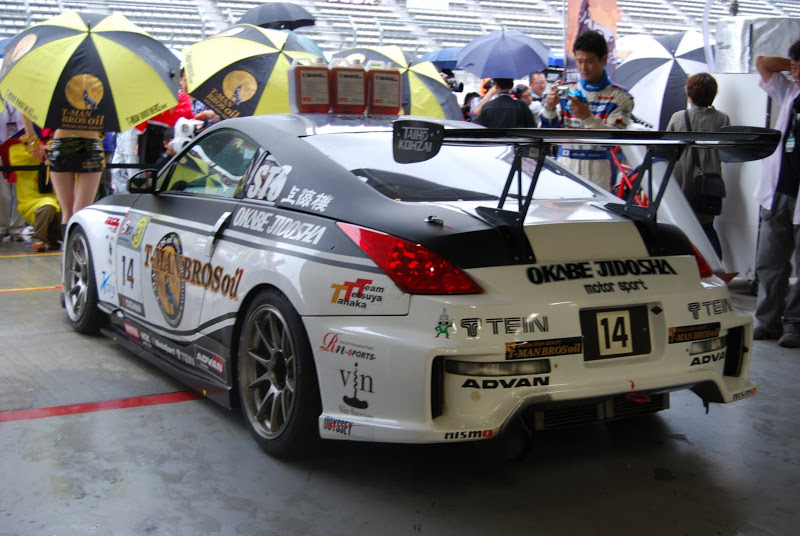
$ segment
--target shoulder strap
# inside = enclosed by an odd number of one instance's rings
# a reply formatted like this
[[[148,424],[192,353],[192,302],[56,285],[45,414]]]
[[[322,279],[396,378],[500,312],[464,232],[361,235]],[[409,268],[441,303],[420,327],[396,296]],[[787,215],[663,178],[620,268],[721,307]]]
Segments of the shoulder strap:
[[[693,144],[691,148],[692,154],[692,158],[693,162],[697,167],[702,174],[702,168],[699,157],[696,147]],[[686,127],[688,132],[692,132],[692,129],[688,111],[688,109],[684,111],[684,116]]]

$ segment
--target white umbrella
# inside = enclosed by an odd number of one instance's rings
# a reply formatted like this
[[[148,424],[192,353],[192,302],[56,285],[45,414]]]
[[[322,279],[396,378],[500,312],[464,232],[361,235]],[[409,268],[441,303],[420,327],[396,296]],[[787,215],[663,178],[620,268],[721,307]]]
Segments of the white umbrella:
[[[673,113],[687,108],[684,87],[689,75],[709,71],[704,56],[702,35],[694,30],[654,38],[646,37],[637,40],[634,49],[616,69],[613,76],[615,82],[628,89],[635,99],[634,115],[661,129],[665,129]]]

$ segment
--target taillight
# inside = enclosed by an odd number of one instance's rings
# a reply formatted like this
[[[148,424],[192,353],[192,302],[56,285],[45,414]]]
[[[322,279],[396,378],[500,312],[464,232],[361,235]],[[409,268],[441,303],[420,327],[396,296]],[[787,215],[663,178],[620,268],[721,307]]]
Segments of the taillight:
[[[395,282],[400,289],[409,294],[471,294],[483,292],[482,288],[460,269],[435,253],[418,244],[384,233],[345,223],[339,222],[338,226]]]
[[[712,269],[704,257],[694,245],[692,245],[692,250],[697,263],[701,279],[714,275]]]

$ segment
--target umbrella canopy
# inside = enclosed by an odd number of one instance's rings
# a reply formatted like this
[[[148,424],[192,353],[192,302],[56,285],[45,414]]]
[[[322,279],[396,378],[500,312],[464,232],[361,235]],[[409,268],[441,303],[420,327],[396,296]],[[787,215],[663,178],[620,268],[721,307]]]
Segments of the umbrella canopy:
[[[405,52],[396,45],[389,46],[359,47],[342,50],[333,54],[333,58],[358,59],[365,63],[369,61],[377,61],[392,62],[398,65],[402,78],[402,105],[406,114],[410,115],[460,120],[463,116],[457,101],[451,90],[443,80],[434,64],[428,61],[420,62],[412,55]]]
[[[120,14],[108,15],[68,11],[23,31],[8,44],[0,73],[0,95],[41,127],[122,132],[176,105],[180,65],[178,59],[162,44]]]
[[[0,58],[4,57],[4,52],[5,48],[12,40],[12,38],[4,38],[0,39]]]
[[[613,75],[615,83],[627,88],[634,97],[637,104],[635,111],[637,116],[660,129],[665,129],[672,115],[676,112],[686,108],[686,97],[683,89],[689,75],[707,71],[703,46],[703,37],[699,32],[687,31],[655,38],[645,37],[636,40],[636,45],[631,53],[616,69]]]
[[[548,67],[549,48],[536,38],[530,37],[517,30],[502,30],[491,32],[474,39],[465,45],[458,56],[456,68],[468,71],[482,78],[519,78],[544,69]]]
[[[270,29],[286,29],[293,30],[300,27],[314,25],[315,21],[314,16],[304,8],[298,5],[288,2],[266,2],[258,6],[252,8],[243,14],[238,22],[239,24],[246,23]]]
[[[288,89],[288,71],[293,59],[320,57],[306,40],[299,40],[294,32],[265,29],[249,24],[237,24],[211,37],[184,48],[188,92],[203,102],[223,118],[290,112]]]
[[[456,67],[458,56],[463,47],[450,47],[432,51],[425,54],[421,57],[421,61],[430,61],[439,69],[456,69]]]

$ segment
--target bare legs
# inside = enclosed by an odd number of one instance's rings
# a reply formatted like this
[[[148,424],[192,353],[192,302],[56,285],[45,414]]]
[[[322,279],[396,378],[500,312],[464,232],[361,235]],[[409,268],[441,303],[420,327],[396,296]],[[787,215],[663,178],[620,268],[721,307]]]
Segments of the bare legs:
[[[50,175],[54,190],[61,206],[62,223],[67,223],[73,214],[93,202],[95,198],[102,175],[102,171],[87,173],[51,172]]]

